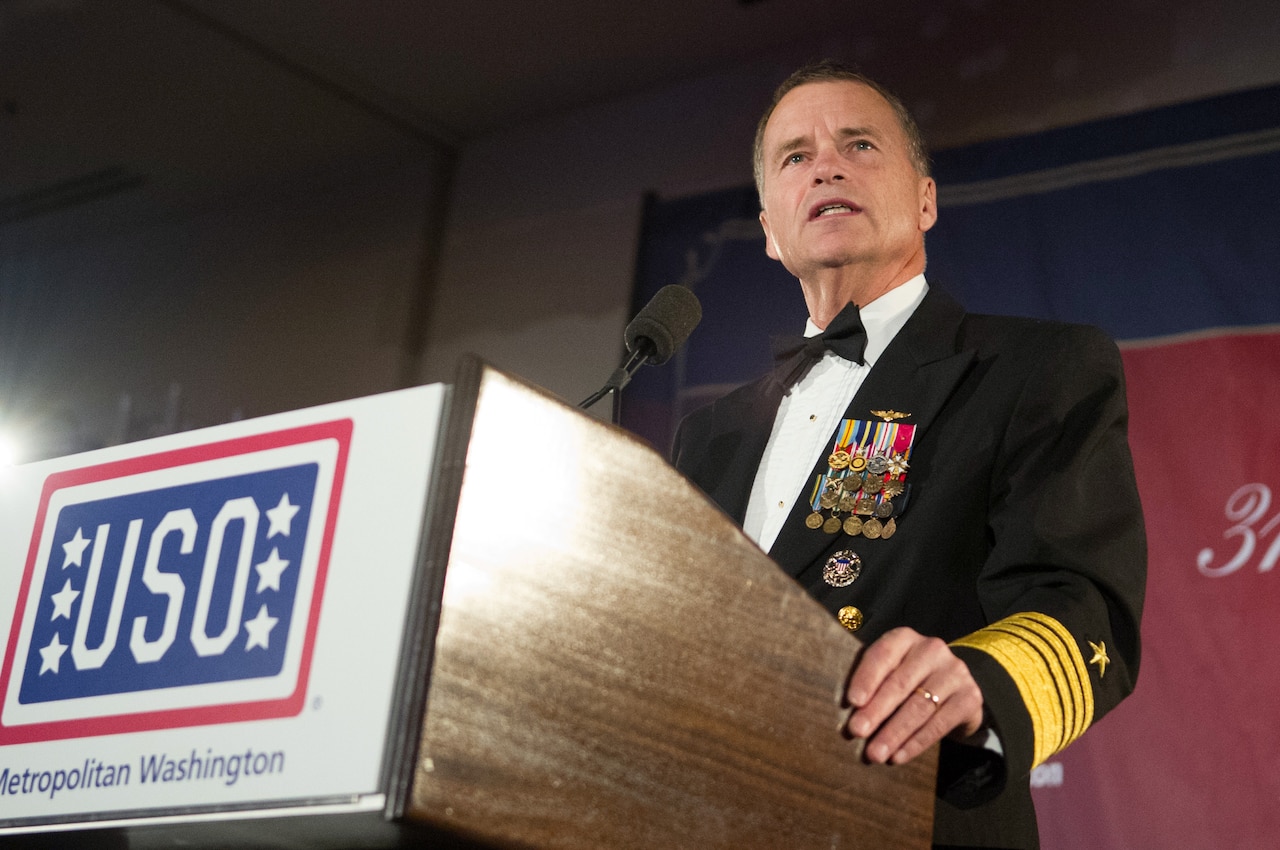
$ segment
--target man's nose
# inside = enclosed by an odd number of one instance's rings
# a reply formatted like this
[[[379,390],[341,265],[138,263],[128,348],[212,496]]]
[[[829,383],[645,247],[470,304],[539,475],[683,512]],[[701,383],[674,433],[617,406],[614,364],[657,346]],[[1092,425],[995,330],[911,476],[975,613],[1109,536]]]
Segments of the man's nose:
[[[819,185],[823,183],[841,181],[845,179],[845,170],[843,161],[834,150],[826,149],[817,154],[812,173],[813,185]]]

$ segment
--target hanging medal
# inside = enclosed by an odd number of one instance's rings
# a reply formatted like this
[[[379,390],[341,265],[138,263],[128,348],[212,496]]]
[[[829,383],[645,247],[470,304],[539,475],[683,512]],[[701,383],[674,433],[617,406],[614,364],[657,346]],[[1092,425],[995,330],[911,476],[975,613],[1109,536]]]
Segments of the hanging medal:
[[[809,500],[812,511],[806,518],[806,526],[812,529],[820,529],[829,534],[835,534],[846,526],[840,515],[851,513],[855,506],[856,495],[860,490],[867,448],[871,438],[870,430],[862,426],[871,424],[857,420],[843,420],[837,429],[833,446],[827,458],[828,470],[817,476]]]
[[[841,420],[827,462],[827,470],[816,476],[809,499],[812,511],[805,519],[806,527],[832,534],[842,531],[849,536],[863,536],[872,539],[892,537],[897,530],[896,517],[901,511],[907,488],[906,479],[916,425],[897,421],[910,415],[890,410],[872,412],[881,421],[849,419]]]

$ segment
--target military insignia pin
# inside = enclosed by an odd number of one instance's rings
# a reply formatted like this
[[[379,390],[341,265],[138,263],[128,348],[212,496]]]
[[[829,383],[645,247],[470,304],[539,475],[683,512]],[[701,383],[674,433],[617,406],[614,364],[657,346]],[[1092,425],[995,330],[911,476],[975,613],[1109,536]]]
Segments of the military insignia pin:
[[[823,580],[832,587],[845,587],[854,582],[861,573],[861,560],[858,554],[850,550],[843,550],[831,556],[823,567]]]

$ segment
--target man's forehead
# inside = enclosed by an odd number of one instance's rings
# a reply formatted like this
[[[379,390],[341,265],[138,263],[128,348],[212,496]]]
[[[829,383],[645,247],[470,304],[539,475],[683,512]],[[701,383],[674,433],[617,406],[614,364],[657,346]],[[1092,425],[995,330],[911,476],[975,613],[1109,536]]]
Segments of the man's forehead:
[[[795,126],[781,126],[798,122],[809,124],[816,111],[829,123],[835,123],[838,132],[888,133],[898,126],[897,119],[889,102],[873,88],[863,83],[851,80],[822,80],[802,84],[794,88],[781,98],[770,116],[765,128],[765,136],[777,146],[784,136],[788,144],[797,136]],[[802,136],[811,133],[811,125],[802,129]]]

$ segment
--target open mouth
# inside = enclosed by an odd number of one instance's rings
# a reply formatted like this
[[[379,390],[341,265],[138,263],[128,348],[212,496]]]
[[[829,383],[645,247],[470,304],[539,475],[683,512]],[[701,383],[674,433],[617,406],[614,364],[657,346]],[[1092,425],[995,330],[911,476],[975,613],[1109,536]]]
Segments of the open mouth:
[[[848,202],[842,201],[832,201],[823,203],[815,207],[811,212],[810,218],[814,219],[826,216],[842,215],[860,212],[861,208]]]

